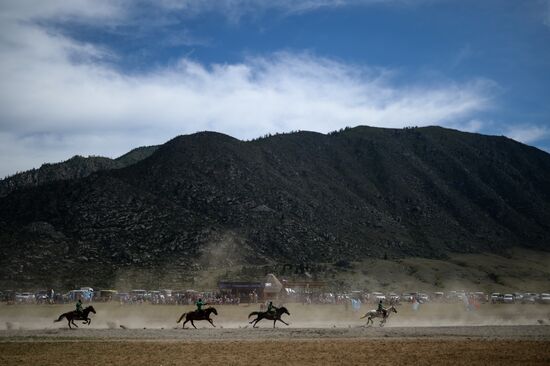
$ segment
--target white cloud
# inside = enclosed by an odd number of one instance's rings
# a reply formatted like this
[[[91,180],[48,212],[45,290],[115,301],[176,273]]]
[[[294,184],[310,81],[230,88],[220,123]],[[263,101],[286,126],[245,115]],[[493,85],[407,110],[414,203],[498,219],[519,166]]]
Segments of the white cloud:
[[[254,16],[269,11],[278,11],[288,15],[305,13],[325,8],[335,8],[355,6],[389,5],[412,6],[417,6],[426,3],[440,2],[445,0],[279,0],[275,1],[271,0],[228,0],[224,1],[202,0],[149,0],[156,5],[167,9],[181,11],[184,15],[195,16],[198,14],[209,12],[218,12],[224,14],[232,21],[237,21],[244,16]]]
[[[37,19],[68,18],[74,20],[113,19],[123,15],[124,1],[94,0],[73,0],[69,1],[63,0],[21,0],[19,1],[4,1],[0,2],[0,20],[5,21],[14,20],[26,22],[30,20]]]
[[[464,129],[476,128],[471,115],[490,106],[493,83],[482,78],[460,83],[452,82],[421,84],[397,85],[399,74],[394,71],[349,64],[305,53],[282,52],[265,56],[251,57],[239,63],[205,65],[191,59],[182,59],[175,65],[139,75],[129,75],[119,72],[100,60],[110,56],[110,51],[90,44],[83,44],[23,20],[40,12],[26,9],[11,9],[12,17],[3,16],[0,26],[0,77],[0,152],[4,158],[0,164],[0,176],[39,166],[43,163],[66,159],[75,154],[119,155],[136,146],[161,143],[177,135],[202,130],[216,130],[244,139],[256,137],[269,132],[280,132],[300,129],[327,132],[348,125],[364,124],[389,127],[437,124],[460,128],[458,121],[464,121]],[[96,22],[122,14],[114,7],[112,13],[83,10],[82,17],[97,17]],[[78,7],[61,12],[79,17]],[[91,3],[80,0],[81,9],[86,9]],[[52,17],[61,13],[50,9],[47,14]]]
[[[512,126],[505,131],[505,135],[517,141],[528,144],[543,140],[550,137],[550,129],[546,126],[541,126],[529,124],[522,124],[518,125]]]

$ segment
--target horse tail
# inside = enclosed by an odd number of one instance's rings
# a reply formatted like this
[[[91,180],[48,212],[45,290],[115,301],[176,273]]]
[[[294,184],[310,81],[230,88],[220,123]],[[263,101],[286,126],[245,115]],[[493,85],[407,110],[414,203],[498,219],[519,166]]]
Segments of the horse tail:
[[[54,320],[54,322],[60,322],[65,316],[66,318],[66,314],[61,314],[57,320]]]
[[[257,311],[253,311],[255,312],[251,312],[248,317],[249,318],[253,316],[259,315],[261,313]]]
[[[179,319],[178,318],[177,323],[181,322],[184,317],[187,313],[183,313]]]
[[[359,319],[363,319],[367,317],[373,316],[376,312],[376,311],[371,310],[369,311],[362,317]]]

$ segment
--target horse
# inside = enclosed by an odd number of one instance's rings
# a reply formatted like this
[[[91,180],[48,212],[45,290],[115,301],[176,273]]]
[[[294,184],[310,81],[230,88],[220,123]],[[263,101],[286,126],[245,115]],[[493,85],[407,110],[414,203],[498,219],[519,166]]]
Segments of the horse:
[[[280,321],[288,326],[289,324],[282,320],[281,318],[282,314],[286,314],[290,316],[290,314],[286,308],[285,307],[281,307],[276,309],[275,314],[271,312],[263,311],[265,312],[259,311],[251,312],[248,317],[249,318],[253,316],[258,316],[253,320],[248,323],[250,324],[254,323],[253,326],[255,328],[257,323],[264,318],[269,320],[273,320],[273,328],[275,328],[276,321]]]
[[[176,323],[179,323],[184,317],[185,315],[186,319],[183,323],[183,327],[184,329],[186,323],[190,321],[194,328],[196,329],[196,325],[195,327],[193,320],[207,320],[214,328],[215,326],[212,319],[210,319],[210,314],[213,313],[218,316],[218,314],[215,308],[211,307],[210,307],[203,310],[199,311],[198,310],[185,313],[183,313]]]
[[[90,312],[96,314],[96,312],[93,306],[89,306],[82,310],[82,314],[78,314],[77,311],[73,311],[62,314],[61,314],[57,320],[54,320],[54,322],[58,322],[62,320],[64,318],[66,318],[68,322],[69,328],[72,329],[71,324],[75,326],[75,327],[79,327],[74,323],[74,320],[84,320],[83,324],[87,324],[88,326],[91,322],[91,320],[88,316]]]
[[[380,312],[376,310],[371,310],[367,312],[364,316],[359,319],[363,319],[367,317],[368,317],[366,325],[369,325],[369,321],[372,325],[373,324],[373,320],[371,319],[380,317],[384,318],[380,321],[379,327],[383,327],[392,312],[397,313],[396,309],[393,305],[386,309],[385,310],[384,308],[385,312]]]

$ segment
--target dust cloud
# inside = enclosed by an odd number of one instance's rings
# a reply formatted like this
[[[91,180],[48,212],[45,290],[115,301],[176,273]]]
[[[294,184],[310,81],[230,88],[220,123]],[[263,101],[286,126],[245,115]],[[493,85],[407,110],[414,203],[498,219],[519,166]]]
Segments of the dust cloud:
[[[466,311],[462,304],[423,304],[415,311],[409,303],[397,306],[397,314],[392,314],[385,325],[387,327],[482,326],[550,324],[550,308],[546,305],[528,305],[484,304],[474,311]],[[142,304],[138,305],[121,305],[114,303],[94,303],[97,314],[91,314],[91,326],[76,322],[80,328],[105,329],[166,329],[181,328],[181,323],[176,324],[177,319],[185,312],[193,310],[193,306],[159,305]],[[307,305],[288,303],[284,304],[290,311],[290,316],[284,315],[282,319],[289,323],[289,328],[350,328],[361,327],[366,324],[366,319],[359,319],[373,306],[363,305],[357,312],[343,305]],[[65,319],[57,323],[52,322],[62,313],[72,310],[72,305],[0,305],[0,330],[29,329],[54,329],[67,328],[67,323]],[[258,306],[241,304],[215,306],[220,316],[211,316],[217,327],[227,329],[241,329],[250,328],[248,316],[250,312],[258,310]],[[272,328],[273,321],[263,320],[257,324],[261,328]],[[199,328],[212,328],[208,322],[198,321],[194,324]],[[288,328],[283,323],[277,322],[277,328]],[[374,319],[374,326],[377,327],[380,319]],[[185,327],[192,327],[189,323]]]

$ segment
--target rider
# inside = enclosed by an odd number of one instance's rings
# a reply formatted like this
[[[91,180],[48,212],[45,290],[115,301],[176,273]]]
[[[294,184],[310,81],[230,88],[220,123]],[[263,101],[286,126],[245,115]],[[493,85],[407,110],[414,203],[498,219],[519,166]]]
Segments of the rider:
[[[273,314],[273,316],[276,312],[276,311],[278,308],[273,305],[272,301],[270,301],[268,305],[267,312]]]
[[[79,317],[82,317],[83,315],[82,302],[79,298],[76,304],[76,312]]]
[[[384,309],[382,299],[380,299],[380,302],[379,300],[377,311],[380,313],[385,317],[386,317],[386,310]]]
[[[205,302],[204,303],[200,297],[198,300],[198,301],[195,302],[195,304],[197,307],[197,312],[201,313],[203,310],[202,311],[202,306],[207,305]]]

